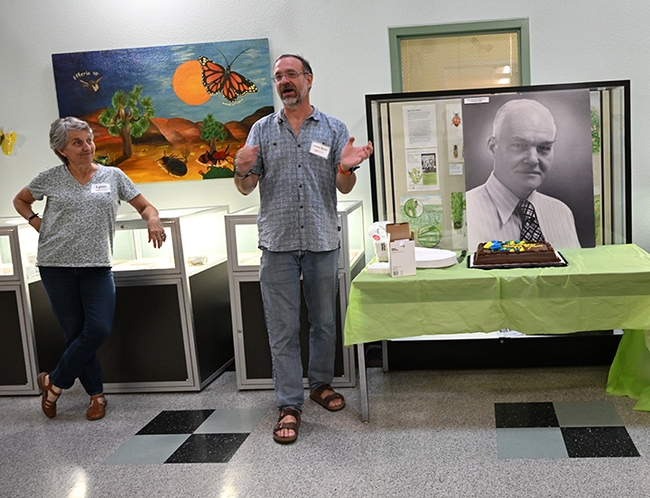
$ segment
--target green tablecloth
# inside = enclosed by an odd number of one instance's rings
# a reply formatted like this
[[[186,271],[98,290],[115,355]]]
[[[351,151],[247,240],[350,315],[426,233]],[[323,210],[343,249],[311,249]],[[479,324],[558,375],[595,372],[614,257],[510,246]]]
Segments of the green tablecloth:
[[[625,330],[609,373],[607,385],[607,393],[615,395],[626,396],[638,400],[634,410],[650,411],[650,330]]]
[[[417,275],[408,277],[392,277],[386,274],[369,274],[365,269],[352,281],[345,325],[345,344],[350,345],[417,335],[487,332],[510,328],[525,334],[558,334],[584,331],[616,329],[650,330],[650,254],[633,244],[603,246],[585,249],[568,249],[559,251],[570,264],[565,267],[530,269],[484,270],[467,268],[466,262],[442,269],[417,269]],[[611,372],[615,372],[620,355],[621,369],[638,380],[639,376],[628,371],[635,369],[630,365],[631,355],[621,351],[628,345],[638,354],[648,354],[647,344],[635,341],[624,336]],[[624,378],[616,389],[617,393],[639,398],[639,386],[623,387]],[[650,366],[648,366],[647,386],[650,386]],[[610,372],[610,384],[617,384],[616,380]],[[648,406],[650,411],[650,392]]]

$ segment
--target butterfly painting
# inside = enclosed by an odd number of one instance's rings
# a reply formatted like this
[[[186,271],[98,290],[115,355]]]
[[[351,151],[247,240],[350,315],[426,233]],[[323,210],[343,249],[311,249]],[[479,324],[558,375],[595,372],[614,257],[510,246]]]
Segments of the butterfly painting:
[[[232,180],[234,173],[233,156],[245,144],[252,125],[261,118],[274,112],[274,86],[272,82],[268,39],[243,39],[238,40],[54,54],[52,58],[60,117],[75,116],[88,121],[92,128],[96,145],[96,161],[119,168],[136,183]],[[10,150],[12,135],[5,133],[5,140],[0,143],[0,158],[3,148]]]
[[[239,56],[249,49],[240,52],[230,63],[221,51],[217,49],[226,62],[226,68],[204,56],[198,57],[202,70],[202,82],[207,92],[211,94],[216,94],[221,92],[226,100],[233,102],[242,96],[248,93],[256,93],[258,90],[255,84],[250,80],[235,71],[231,71],[231,66]]]

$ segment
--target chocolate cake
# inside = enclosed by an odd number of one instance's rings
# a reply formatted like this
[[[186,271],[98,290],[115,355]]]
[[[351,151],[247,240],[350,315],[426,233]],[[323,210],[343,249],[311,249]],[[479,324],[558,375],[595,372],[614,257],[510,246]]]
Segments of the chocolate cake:
[[[528,242],[519,240],[503,241],[498,241],[495,240],[479,244],[476,252],[473,257],[472,266],[476,267],[487,266],[515,266],[520,264],[525,266],[551,264],[562,262],[553,248],[548,242]]]

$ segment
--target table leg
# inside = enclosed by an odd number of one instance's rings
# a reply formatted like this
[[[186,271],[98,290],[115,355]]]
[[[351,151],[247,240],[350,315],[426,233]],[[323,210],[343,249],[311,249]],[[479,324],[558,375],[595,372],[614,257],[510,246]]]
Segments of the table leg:
[[[359,371],[360,400],[361,402],[361,420],[364,422],[369,422],[369,404],[365,357],[365,352],[364,343],[356,344],[358,361]]]
[[[382,340],[382,346],[381,344],[382,350],[382,364],[383,372],[386,373],[389,371],[388,356],[388,346],[387,348],[388,341],[386,340]]]

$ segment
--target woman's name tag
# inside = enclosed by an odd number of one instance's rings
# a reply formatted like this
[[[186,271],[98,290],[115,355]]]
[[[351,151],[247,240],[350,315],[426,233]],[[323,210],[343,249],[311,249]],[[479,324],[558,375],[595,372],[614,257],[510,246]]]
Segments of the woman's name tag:
[[[109,193],[111,192],[111,188],[110,184],[106,183],[99,183],[95,184],[91,184],[91,192],[94,193]]]

